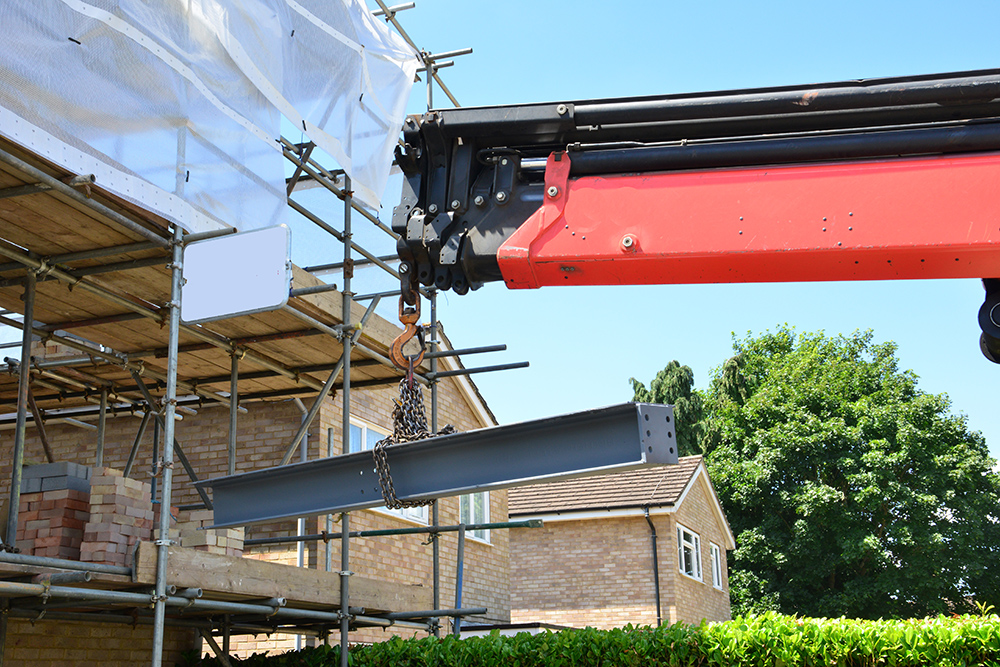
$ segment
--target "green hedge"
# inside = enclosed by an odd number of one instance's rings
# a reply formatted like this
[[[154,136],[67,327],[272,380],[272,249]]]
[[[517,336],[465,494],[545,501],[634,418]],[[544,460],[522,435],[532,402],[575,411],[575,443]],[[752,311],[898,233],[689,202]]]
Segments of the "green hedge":
[[[631,627],[604,631],[591,628],[533,635],[522,633],[512,637],[490,636],[457,640],[452,637],[402,640],[397,638],[370,646],[353,648],[349,656],[351,667],[604,667],[773,666],[860,667],[1000,665],[1000,619],[997,615],[941,617],[900,621],[872,621],[841,619],[807,619],[770,614],[738,619],[724,623],[706,623],[696,626]],[[338,667],[339,647],[322,647],[270,657],[259,655],[232,663],[250,667]],[[187,663],[214,667],[218,662],[208,658]]]

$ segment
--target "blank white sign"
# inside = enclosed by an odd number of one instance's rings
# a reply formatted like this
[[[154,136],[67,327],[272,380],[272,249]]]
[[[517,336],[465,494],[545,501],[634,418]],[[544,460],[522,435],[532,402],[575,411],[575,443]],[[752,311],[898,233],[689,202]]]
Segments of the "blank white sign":
[[[182,290],[181,319],[188,324],[215,320],[278,309],[287,303],[291,283],[290,230],[284,224],[191,243],[185,247],[183,276],[185,280]]]

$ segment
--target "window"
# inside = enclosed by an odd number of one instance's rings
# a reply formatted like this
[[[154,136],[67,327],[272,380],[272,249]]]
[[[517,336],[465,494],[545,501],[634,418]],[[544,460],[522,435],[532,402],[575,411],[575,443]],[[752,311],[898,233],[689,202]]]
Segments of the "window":
[[[489,522],[489,503],[490,501],[488,492],[481,492],[460,496],[460,522],[466,524],[480,524]],[[489,531],[485,529],[467,531],[468,535],[483,541],[489,542]]]
[[[352,453],[364,450],[370,450],[374,448],[375,444],[387,436],[389,433],[378,427],[361,423],[357,423],[352,419],[350,426],[349,449],[347,453]]]
[[[700,549],[700,537],[682,526],[678,525],[677,529],[679,568],[682,573],[698,580],[702,580],[702,571]]]
[[[370,450],[374,448],[375,444],[390,434],[387,430],[351,417],[348,445],[348,453]],[[410,508],[390,509],[384,507],[374,508],[379,511],[424,524],[428,523],[428,506]]]
[[[712,583],[715,588],[723,589],[721,553],[720,547],[713,543],[710,543],[711,564],[712,572]]]

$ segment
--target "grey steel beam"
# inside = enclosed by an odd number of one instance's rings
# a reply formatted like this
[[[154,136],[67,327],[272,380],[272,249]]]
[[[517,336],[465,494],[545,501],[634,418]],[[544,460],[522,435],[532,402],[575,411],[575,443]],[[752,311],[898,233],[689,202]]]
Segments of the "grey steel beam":
[[[124,245],[98,248],[92,250],[49,256],[44,259],[50,265],[64,264],[82,260],[97,259],[110,256],[120,255],[161,247],[157,244],[146,242],[140,242]],[[10,271],[21,266],[17,261],[7,263],[0,263],[0,272]]]
[[[531,362],[523,361],[496,365],[473,368],[464,368],[448,371],[434,371],[430,372],[425,375],[429,380],[435,380],[448,377],[506,370],[525,368],[529,366]]]
[[[205,629],[201,629],[200,634],[205,641],[209,645],[219,661],[224,667],[231,667],[232,665],[229,659],[228,650],[224,650],[216,641],[209,630]]]
[[[345,189],[338,188],[335,184],[336,178],[334,174],[324,168],[308,156],[302,160],[297,152],[300,148],[282,136],[279,140],[282,146],[284,156],[311,178],[346,203],[348,198],[349,185],[345,185]],[[356,211],[394,239],[398,240],[399,235],[392,231],[390,227],[381,222],[376,215],[368,211],[363,207],[352,200],[349,205]]]
[[[374,300],[368,307],[360,322],[360,326],[354,329],[353,333],[346,338],[341,356],[310,408],[299,429],[294,436],[281,461],[281,465],[288,464],[296,448],[306,434],[309,427],[317,415],[323,403],[326,399],[341,371],[350,360],[351,346],[356,345],[362,331],[378,304],[378,300]],[[345,293],[345,302],[349,304],[349,293]],[[348,327],[344,331],[351,331]]]
[[[170,520],[175,432],[175,412],[177,400],[177,377],[181,300],[181,289],[183,277],[183,258],[182,231],[179,226],[175,226],[173,235],[171,300],[169,306],[168,362],[163,415],[153,414],[163,424],[164,440],[162,474],[161,507],[159,522],[159,539],[155,541],[157,548],[157,559],[154,602],[154,617],[152,667],[161,667],[164,642],[164,628],[167,598],[166,594]],[[135,380],[144,394],[151,410],[155,404],[137,373],[133,371]],[[189,469],[189,476],[194,472]]]
[[[320,265],[315,265],[303,268],[305,271],[315,274],[321,274],[331,272],[338,272],[344,268],[345,262],[336,262]],[[378,256],[378,259],[384,262],[388,262],[399,261],[398,255],[388,255]],[[367,265],[372,264],[371,260],[364,259],[353,260],[352,265],[355,268]]]
[[[434,535],[447,532],[457,532],[461,525],[440,526],[431,525],[426,526],[391,529],[349,531],[349,538],[358,538],[420,534]],[[307,542],[326,542],[337,539],[341,539],[343,533],[326,532],[321,534],[280,536],[244,540],[244,547],[252,546]],[[465,529],[469,531],[482,530],[494,530],[516,528],[536,528],[543,527],[543,521],[536,519],[522,521],[492,522],[477,524],[465,524]]]
[[[291,177],[287,179],[286,190],[286,196],[291,196],[299,179],[302,174],[303,169],[301,164],[296,166],[296,167]],[[302,147],[300,161],[304,162],[308,160],[312,152],[315,148],[315,144],[310,142]]]
[[[167,394],[164,399],[164,414],[155,411],[156,402],[145,385],[141,380],[137,372],[133,371],[132,375],[152,412],[153,418],[165,434],[173,434],[174,428],[168,428],[168,424],[173,424],[174,412],[177,408],[176,389],[176,379],[172,390],[168,383]],[[173,455],[179,460],[193,483],[197,483],[199,479],[192,465],[185,455],[181,446],[176,437],[172,437],[168,442],[165,438],[164,455],[164,461],[171,461],[171,469]],[[212,509],[213,505],[207,494],[200,488],[196,489],[208,509]],[[172,358],[170,367],[176,369],[176,352]],[[166,458],[169,451],[170,459]]]
[[[678,462],[672,406],[630,403],[522,423],[436,437],[387,448],[388,461],[395,492],[401,500],[428,499]],[[198,482],[198,489],[212,489],[216,526],[235,526],[291,517],[367,509],[384,504],[377,475],[373,471],[373,454],[367,451]]]
[[[32,333],[50,341],[55,341],[77,350],[89,356],[92,360],[97,358],[130,371],[137,371],[156,380],[166,382],[167,374],[140,363],[128,361],[125,355],[118,353],[111,353],[94,348],[71,337],[57,335],[38,327],[31,327]],[[228,406],[229,402],[228,398],[220,394],[205,390],[185,382],[178,382],[178,387],[222,404]],[[23,323],[0,315],[0,323],[16,328],[23,328]],[[42,363],[36,367],[40,370],[51,366],[50,364]],[[65,365],[65,362],[57,362],[54,366]]]
[[[160,265],[164,265],[169,261],[168,257],[157,256],[157,257],[122,261],[113,263],[98,265],[76,269],[65,269],[67,274],[78,278],[109,273],[126,271]],[[0,280],[0,287],[7,287],[22,284],[24,279],[17,277]],[[47,275],[39,278],[39,282],[55,280],[55,277]]]
[[[126,465],[124,469],[123,475],[127,478],[131,476],[131,472],[136,458],[140,444],[152,415],[151,408],[144,411],[143,416],[128,457]]]
[[[29,383],[28,400],[28,404],[34,420],[36,430],[44,450],[46,457],[48,463],[54,463],[54,458],[48,438],[43,416],[41,411],[36,404],[30,384]]]
[[[440,574],[440,535],[436,532],[430,534],[429,541],[432,547],[432,598],[434,608],[440,608],[440,591],[441,587]],[[438,291],[434,288],[431,292],[430,303],[431,318],[430,327],[430,355],[439,353],[438,342],[437,296]],[[438,424],[439,409],[438,400],[439,385],[437,381],[431,381],[431,415],[430,424],[431,432],[437,433],[439,429]],[[436,499],[431,506],[431,518],[432,526],[436,528],[440,525],[440,502]],[[436,373],[438,369],[438,363],[435,356],[431,356],[429,360],[430,372]],[[436,624],[433,629],[432,634],[436,637],[440,636],[440,626]]]
[[[508,345],[504,344],[483,346],[469,348],[453,349],[449,349],[426,352],[423,359],[432,359],[444,357],[462,356],[499,351],[506,351]],[[432,329],[435,325],[436,320],[432,313],[432,315]],[[436,342],[431,342],[432,351],[437,346]],[[432,299],[432,312],[436,310],[434,302]]]
[[[4,538],[4,549],[10,551],[17,551],[16,543],[24,450],[29,393],[32,328],[36,290],[36,275],[34,271],[27,270],[23,299],[24,303],[24,325],[22,329],[22,345],[19,369],[17,412],[12,462],[12,468],[7,523]]]
[[[24,252],[15,245],[0,239],[0,255],[20,262],[29,268],[39,271],[47,271],[49,275],[131,311],[136,312],[161,324],[166,324],[172,308],[154,309],[132,301],[129,297],[82,278],[77,278],[55,267],[48,267],[41,261]],[[250,348],[246,348],[240,352],[246,359],[263,367],[274,370],[289,378],[318,390],[323,384],[308,376],[297,376],[279,362]],[[230,353],[236,352],[236,346],[226,338],[199,325],[187,325],[181,324],[179,330],[215,347]],[[228,405],[228,399],[215,395],[213,399]],[[83,350],[89,354],[99,355],[93,351]],[[4,152],[0,151],[0,160]]]
[[[415,7],[415,2],[410,2],[390,7],[386,10],[377,10],[372,12],[372,16],[395,15],[395,13]]]
[[[28,195],[52,190],[52,186],[44,183],[35,183],[19,186],[10,187],[0,190],[0,199]],[[62,182],[71,187],[87,187],[96,182],[96,177],[92,174],[80,175],[65,179]],[[91,194],[88,188],[86,191],[88,196]]]
[[[108,403],[108,391],[106,387],[101,389],[100,398],[100,410],[98,423],[97,442],[97,448],[95,458],[95,467],[100,468],[104,465],[105,436],[106,432],[106,422]]]
[[[344,337],[342,358],[344,362],[342,387],[342,451],[349,451],[351,383],[351,352],[354,335]],[[349,513],[341,513],[342,530],[341,545],[340,601],[342,610],[349,610],[350,569],[349,556]],[[344,189],[344,264],[350,268],[352,259],[350,241],[353,237],[351,223],[351,207],[353,198],[351,194],[351,178],[345,174]],[[353,268],[345,271],[343,276],[344,286],[342,297],[342,320],[345,327],[350,326]],[[349,667],[349,619],[345,616],[340,623],[340,667]]]
[[[237,444],[238,411],[239,397],[238,399],[239,359],[239,355],[233,353],[231,357],[230,392],[228,447],[227,458],[227,474],[231,475],[235,474],[236,452]]]

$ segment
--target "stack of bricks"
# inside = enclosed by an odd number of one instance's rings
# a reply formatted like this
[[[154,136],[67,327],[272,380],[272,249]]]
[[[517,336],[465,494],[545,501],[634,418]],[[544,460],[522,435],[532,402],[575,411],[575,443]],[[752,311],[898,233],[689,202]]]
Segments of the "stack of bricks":
[[[153,525],[153,512],[150,485],[138,480],[123,477],[121,471],[108,468],[94,468],[91,478],[90,517],[84,532],[84,541],[81,547],[80,560],[88,562],[100,562],[123,566],[129,564],[130,552],[136,542],[150,539]]]
[[[22,492],[20,498],[17,544],[22,553],[45,557],[79,560],[85,525],[89,519],[90,469],[72,462],[61,462],[25,467],[22,473]]]
[[[186,520],[180,521],[170,531],[168,538],[176,542],[179,546],[205,552],[237,557],[243,556],[244,528],[205,528],[212,525],[214,521],[214,512],[209,509],[189,512]]]

